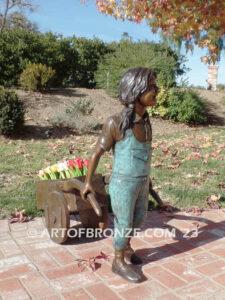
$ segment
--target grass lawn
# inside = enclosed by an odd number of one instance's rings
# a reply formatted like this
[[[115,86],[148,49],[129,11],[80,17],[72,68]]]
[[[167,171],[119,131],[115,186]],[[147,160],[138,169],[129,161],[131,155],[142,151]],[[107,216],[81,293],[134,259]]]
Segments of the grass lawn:
[[[206,129],[196,129],[192,131],[188,131],[178,134],[154,136],[153,143],[153,151],[151,175],[153,179],[153,186],[158,192],[162,199],[167,201],[179,208],[187,208],[191,206],[207,207],[214,206],[225,207],[225,128],[208,128]],[[89,158],[94,148],[97,136],[91,135],[84,136],[72,136],[62,139],[30,140],[20,140],[2,139],[0,142],[1,146],[0,159],[0,218],[6,216],[8,212],[12,212],[16,207],[18,210],[25,209],[27,215],[37,216],[44,213],[36,209],[34,182],[38,180],[37,175],[38,171],[63,159],[68,160],[76,157]],[[100,173],[105,174],[109,172],[112,164],[112,152],[103,155],[96,173]],[[220,200],[207,205],[206,200],[212,195],[220,195]]]

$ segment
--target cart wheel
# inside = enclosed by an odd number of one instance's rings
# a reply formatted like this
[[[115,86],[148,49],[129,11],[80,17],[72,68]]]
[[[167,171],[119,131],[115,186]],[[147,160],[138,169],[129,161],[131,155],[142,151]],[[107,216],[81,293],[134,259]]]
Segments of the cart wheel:
[[[79,210],[79,215],[82,223],[85,228],[99,228],[103,230],[107,227],[108,221],[108,208],[107,206],[103,206],[102,208],[101,206],[102,212],[102,216],[100,217],[95,214],[93,210],[94,209],[88,209],[80,211]]]
[[[46,200],[45,205],[45,216],[46,226],[48,230],[51,239],[55,242],[60,244],[66,241],[67,239],[67,232],[69,228],[70,224],[70,219],[67,204],[64,198],[59,192],[56,191],[51,193],[49,199]]]

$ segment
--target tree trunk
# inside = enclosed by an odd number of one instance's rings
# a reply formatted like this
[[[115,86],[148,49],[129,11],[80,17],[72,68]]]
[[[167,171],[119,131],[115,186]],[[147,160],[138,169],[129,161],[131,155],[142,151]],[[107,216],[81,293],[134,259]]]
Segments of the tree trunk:
[[[2,33],[4,28],[6,24],[7,17],[9,8],[9,0],[6,0],[6,4],[5,11],[3,15],[2,22],[0,30],[0,33]]]

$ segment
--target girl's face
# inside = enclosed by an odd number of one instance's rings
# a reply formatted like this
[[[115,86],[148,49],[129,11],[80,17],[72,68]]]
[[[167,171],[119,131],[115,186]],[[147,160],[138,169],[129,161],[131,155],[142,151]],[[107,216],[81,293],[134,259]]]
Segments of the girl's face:
[[[155,106],[156,104],[156,97],[159,91],[159,90],[156,84],[156,78],[154,77],[149,83],[146,91],[140,96],[139,101],[143,106]]]

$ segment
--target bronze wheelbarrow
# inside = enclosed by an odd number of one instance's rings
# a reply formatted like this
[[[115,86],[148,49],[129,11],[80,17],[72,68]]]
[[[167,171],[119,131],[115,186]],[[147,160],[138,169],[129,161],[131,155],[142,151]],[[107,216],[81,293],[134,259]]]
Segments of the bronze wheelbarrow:
[[[93,175],[93,186],[96,193],[96,196],[90,193],[87,196],[87,201],[84,201],[81,197],[80,191],[83,189],[85,176],[75,177],[77,178],[50,180],[40,180],[35,182],[37,208],[45,211],[45,218],[46,226],[50,235],[51,239],[55,242],[60,244],[66,241],[68,237],[67,233],[70,227],[70,214],[79,212],[80,219],[84,227],[89,228],[99,228],[103,230],[107,227],[108,219],[108,209],[109,197],[105,190],[105,186],[108,182],[109,178],[108,175],[104,176],[100,174]]]

